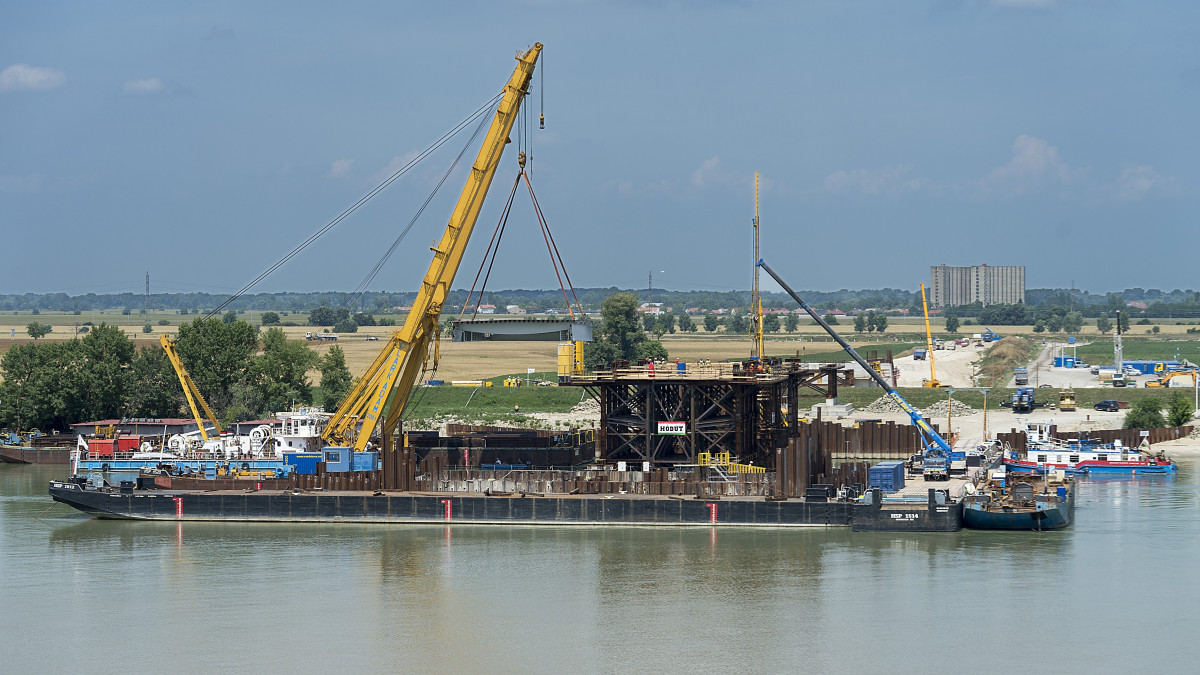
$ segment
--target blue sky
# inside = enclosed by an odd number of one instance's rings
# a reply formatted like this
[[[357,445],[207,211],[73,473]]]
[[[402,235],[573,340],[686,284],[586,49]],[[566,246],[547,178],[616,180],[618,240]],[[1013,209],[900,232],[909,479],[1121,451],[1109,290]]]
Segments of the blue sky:
[[[545,54],[530,105],[545,106],[546,127],[532,138],[533,183],[576,286],[644,287],[652,269],[656,286],[679,289],[749,288],[754,170],[760,171],[763,255],[796,288],[912,287],[928,279],[929,265],[1026,265],[1028,287],[1069,286],[1101,291],[1130,287],[1195,288],[1197,185],[1195,115],[1200,87],[1196,4],[1071,0],[942,0],[898,2],[577,2],[316,3],[6,2],[0,6],[0,222],[4,235],[1,292],[140,292],[147,269],[155,292],[232,292],[257,275],[502,88],[519,50],[542,41]],[[407,223],[465,141],[456,139],[266,281],[258,290],[352,290]],[[557,283],[526,198],[518,197],[489,288],[550,288]],[[465,177],[457,170],[372,285],[376,291],[416,288]],[[516,152],[507,152],[455,285],[469,286],[516,171]]]

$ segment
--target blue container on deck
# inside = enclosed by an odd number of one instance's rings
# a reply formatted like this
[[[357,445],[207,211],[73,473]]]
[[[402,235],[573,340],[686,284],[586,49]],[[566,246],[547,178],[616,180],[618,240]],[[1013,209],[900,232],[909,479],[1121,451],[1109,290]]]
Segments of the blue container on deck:
[[[372,471],[379,468],[379,456],[378,452],[372,451],[354,452],[351,461],[351,471]]]
[[[323,447],[324,462],[326,466],[326,472],[330,473],[341,472],[347,472],[351,470],[351,456],[353,452],[351,448],[335,447]]]
[[[905,486],[905,466],[903,461],[892,460],[878,463],[868,469],[868,488],[878,488],[885,492],[897,492]]]
[[[296,474],[309,475],[317,474],[317,463],[323,461],[323,453],[284,453],[285,465],[295,467],[291,470]]]

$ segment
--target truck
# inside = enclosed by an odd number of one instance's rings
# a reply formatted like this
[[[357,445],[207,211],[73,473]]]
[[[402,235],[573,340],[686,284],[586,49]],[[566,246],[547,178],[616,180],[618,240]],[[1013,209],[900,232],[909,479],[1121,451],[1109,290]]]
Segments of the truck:
[[[984,328],[986,332],[982,334],[982,338],[984,342],[995,342],[1003,339],[997,334],[989,328],[985,327]]]
[[[1111,378],[1111,382],[1113,387],[1126,387],[1126,373],[1122,372],[1114,372]]]
[[[769,274],[780,286],[794,300],[842,347],[886,393],[894,401],[909,415],[912,423],[920,432],[923,449],[921,454],[922,474],[926,480],[949,480],[950,472],[951,446],[923,417],[920,412],[905,400],[894,387],[846,342],[824,319],[818,312],[809,305],[760,258],[756,264]]]
[[[1028,369],[1024,367],[1014,368],[1014,375],[1015,385],[1019,386],[1028,385]]]
[[[927,351],[926,349],[915,349],[913,355],[914,360],[926,360]]]
[[[305,333],[305,339],[309,341],[338,341],[338,334],[332,333],[325,333],[317,332],[315,333],[310,331]]]
[[[1044,406],[1036,402],[1035,390],[1030,387],[1018,387],[1010,400],[1000,403],[1004,407],[1011,407],[1014,413],[1027,413],[1032,412],[1035,408]]]

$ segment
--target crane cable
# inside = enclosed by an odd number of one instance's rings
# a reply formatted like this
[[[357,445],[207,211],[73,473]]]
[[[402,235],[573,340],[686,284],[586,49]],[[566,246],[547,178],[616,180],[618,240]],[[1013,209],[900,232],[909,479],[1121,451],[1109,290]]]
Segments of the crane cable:
[[[492,270],[499,247],[511,210],[517,188],[523,178],[528,189],[539,224],[571,319],[575,320],[575,312],[567,295],[567,286],[571,291],[571,295],[574,299],[581,318],[584,313],[566,268],[532,187],[528,174],[523,164],[517,175],[496,228],[486,250],[466,300],[463,305],[459,318],[461,320],[475,293],[475,289],[481,275],[483,275],[483,282],[479,287],[479,294],[475,298],[475,305],[472,316],[472,321],[477,317],[484,292]],[[566,286],[562,283],[565,275]]]
[[[520,172],[515,180],[498,223],[489,244],[465,302],[460,313],[460,321],[470,301],[485,264],[487,265],[487,273],[484,277],[472,316],[472,321],[477,317],[483,293],[499,248],[499,242],[503,235],[520,179]]]
[[[500,100],[504,96],[502,92],[493,97],[416,156],[344,211],[305,240],[298,246],[202,318],[206,320],[216,315],[302,251],[336,226],[384,189],[389,186],[410,170],[414,166],[444,144]]]
[[[548,251],[558,279],[568,311],[572,319],[576,319],[571,308],[571,304],[566,294],[566,287],[563,286],[562,279],[566,277],[567,285],[571,290],[571,294],[582,317],[584,313],[564,263],[555,243],[551,232],[532,187],[529,177],[525,172],[521,172],[526,184],[547,245]],[[558,275],[560,266],[562,274]]]
[[[459,162],[473,144],[488,120],[482,116],[475,130],[456,157],[450,164],[430,193],[405,227],[350,295],[343,306],[351,308],[355,305],[403,239],[410,231],[454,170]]]

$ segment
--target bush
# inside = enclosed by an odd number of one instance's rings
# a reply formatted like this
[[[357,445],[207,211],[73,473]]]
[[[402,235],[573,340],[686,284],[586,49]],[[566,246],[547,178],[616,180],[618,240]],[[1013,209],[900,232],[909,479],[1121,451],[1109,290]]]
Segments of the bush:
[[[132,314],[131,310],[127,308],[121,311],[122,316],[128,316]]]
[[[152,333],[153,329],[153,328],[151,324],[150,323],[146,323],[142,328],[142,332],[146,334]]]
[[[161,319],[158,321],[158,325],[163,326],[168,326],[170,325],[170,321],[166,319]]]
[[[1137,401],[1129,408],[1123,423],[1123,428],[1138,428],[1142,429],[1155,428],[1161,428],[1167,426],[1166,421],[1162,414],[1162,400],[1154,395]]]
[[[1168,402],[1167,422],[1171,426],[1182,426],[1190,423],[1193,417],[1193,410],[1192,401],[1190,397],[1182,392],[1174,392]]]
[[[337,333],[355,333],[358,329],[358,325],[351,319],[343,319],[335,324],[332,329],[332,332]]]

